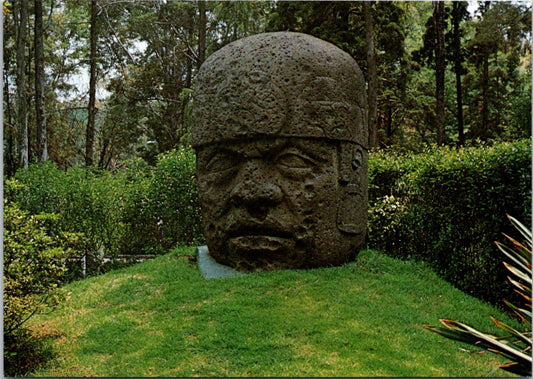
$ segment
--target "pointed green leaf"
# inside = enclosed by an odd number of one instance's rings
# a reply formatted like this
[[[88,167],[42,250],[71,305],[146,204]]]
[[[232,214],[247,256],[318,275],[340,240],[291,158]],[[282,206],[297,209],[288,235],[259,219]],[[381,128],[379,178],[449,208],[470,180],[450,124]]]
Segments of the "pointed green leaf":
[[[529,244],[530,247],[533,243],[532,238],[532,232],[521,223],[513,217],[509,215],[507,215],[508,218],[511,222],[527,240]]]
[[[505,267],[512,273],[519,278],[525,281],[526,282],[531,283],[531,276],[527,275],[527,274],[504,262]]]
[[[531,344],[531,336],[528,337],[527,335],[523,334],[515,329],[504,323],[490,316],[491,320],[500,328],[510,333],[514,336],[521,341],[526,343],[527,344]]]
[[[513,238],[509,236],[504,233],[503,235],[510,241],[511,241],[513,245],[512,248],[508,247],[510,253],[517,257],[518,258],[522,259],[524,263],[528,266],[527,267],[531,268],[531,261],[530,263],[531,255],[531,250],[530,246],[529,248],[525,246],[521,243],[517,241]]]
[[[476,345],[490,351],[494,350],[505,357],[514,361],[525,361],[531,363],[532,362],[531,357],[523,353],[513,346],[508,344],[504,341],[497,340],[497,337],[483,333],[467,325],[451,320],[440,320],[443,325],[450,329],[448,334],[451,338]],[[444,333],[436,332],[440,334],[445,335]],[[471,341],[476,340],[478,341],[473,343]],[[428,328],[428,329],[432,330],[434,329]]]
[[[508,279],[513,285],[517,287],[520,291],[516,290],[514,290],[522,296],[523,296],[528,304],[531,304],[531,299],[530,297],[532,292],[532,288],[512,279],[513,278],[508,277]]]
[[[531,327],[531,323],[532,313],[530,310],[519,308],[511,303],[507,302],[509,301],[504,300],[504,303],[512,309],[522,320],[524,322],[529,326],[527,327]]]
[[[498,247],[508,258],[512,260],[513,263],[517,265],[520,269],[525,271],[531,273],[531,267],[528,267],[529,262],[528,259],[522,256],[516,254],[514,250],[503,244],[498,242],[494,242]]]
[[[531,365],[525,364],[521,364],[517,362],[512,362],[507,364],[499,366],[502,369],[508,372],[521,376],[531,376]]]

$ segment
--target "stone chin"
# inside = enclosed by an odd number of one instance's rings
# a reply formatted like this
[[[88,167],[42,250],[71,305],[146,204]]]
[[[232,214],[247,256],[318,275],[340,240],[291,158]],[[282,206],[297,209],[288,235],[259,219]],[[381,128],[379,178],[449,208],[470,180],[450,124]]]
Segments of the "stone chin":
[[[233,237],[228,240],[227,245],[228,250],[234,251],[239,255],[245,255],[249,254],[258,255],[269,255],[274,254],[279,255],[280,252],[294,250],[294,241],[288,238],[263,235],[247,235],[245,236]]]
[[[289,265],[290,261],[286,261],[294,250],[295,244],[294,240],[288,238],[260,235],[249,235],[231,238],[226,242],[227,251],[230,251],[235,257],[236,262],[234,263],[238,269],[245,270],[267,269],[271,267],[283,265],[284,264]]]
[[[254,231],[240,233],[238,236],[234,233],[228,236],[223,233],[217,237],[212,236],[207,238],[211,256],[221,263],[237,269],[241,271],[250,272],[258,270],[267,270],[277,268],[302,268],[306,267],[305,259],[303,259],[309,250],[309,245],[313,242],[308,238],[296,238],[287,233],[276,231],[264,232]]]

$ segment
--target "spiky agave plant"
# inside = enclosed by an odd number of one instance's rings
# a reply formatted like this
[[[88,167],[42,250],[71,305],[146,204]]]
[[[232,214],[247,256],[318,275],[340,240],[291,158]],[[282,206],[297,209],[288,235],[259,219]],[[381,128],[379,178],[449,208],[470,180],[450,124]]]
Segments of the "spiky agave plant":
[[[532,251],[532,232],[522,224],[514,218],[508,215],[509,220],[520,232],[525,239],[524,245],[504,234],[507,239],[512,243],[512,248],[496,241],[498,247],[512,263],[504,263],[505,267],[510,271],[513,277],[508,277],[509,281],[516,287],[515,291],[523,297],[524,302],[523,307],[516,306],[505,300],[504,301],[520,318],[523,322],[526,330],[521,332],[508,325],[491,317],[492,321],[501,329],[506,332],[505,336],[500,337],[481,332],[471,326],[452,320],[441,319],[440,322],[445,326],[424,326],[424,328],[437,333],[445,337],[477,346],[493,353],[500,354],[511,361],[499,367],[504,370],[522,376],[531,376],[532,368],[531,348],[532,344],[531,325],[532,314],[531,309],[532,277],[531,265]]]

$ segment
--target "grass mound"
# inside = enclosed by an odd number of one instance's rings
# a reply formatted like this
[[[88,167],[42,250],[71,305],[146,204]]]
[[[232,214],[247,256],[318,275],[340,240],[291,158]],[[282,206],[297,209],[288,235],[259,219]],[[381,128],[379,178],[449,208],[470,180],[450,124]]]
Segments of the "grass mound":
[[[70,284],[67,288],[71,293],[70,300],[65,306],[51,314],[40,316],[31,322],[34,329],[51,331],[49,340],[56,357],[33,375],[40,376],[174,376],[462,376],[508,375],[495,367],[503,362],[498,356],[464,351],[468,346],[441,337],[422,329],[424,324],[434,324],[444,317],[468,323],[488,332],[498,331],[487,316],[492,315],[504,321],[517,324],[494,308],[461,292],[439,278],[423,263],[396,260],[373,251],[362,251],[356,262],[333,268],[277,271],[223,279],[203,279],[195,263],[190,261],[194,248],[184,248],[148,262]]]

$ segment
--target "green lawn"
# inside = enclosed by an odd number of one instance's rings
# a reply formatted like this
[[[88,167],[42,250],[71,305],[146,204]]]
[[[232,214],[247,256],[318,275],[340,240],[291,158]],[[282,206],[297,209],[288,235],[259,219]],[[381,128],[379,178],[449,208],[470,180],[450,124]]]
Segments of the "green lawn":
[[[49,337],[56,356],[49,365],[32,374],[38,376],[294,376],[507,376],[506,372],[494,368],[505,361],[490,353],[480,354],[465,351],[471,347],[441,337],[422,328],[424,324],[437,324],[439,318],[452,318],[491,332],[497,331],[488,316],[492,315],[515,324],[493,307],[466,295],[440,279],[423,263],[399,261],[373,251],[362,251],[356,262],[339,267],[297,271],[291,270],[253,274],[242,277],[206,280],[202,278],[196,265],[187,258],[195,254],[193,248],[184,248],[147,262],[67,285],[71,294],[69,303],[52,313],[31,320],[33,329]]]

